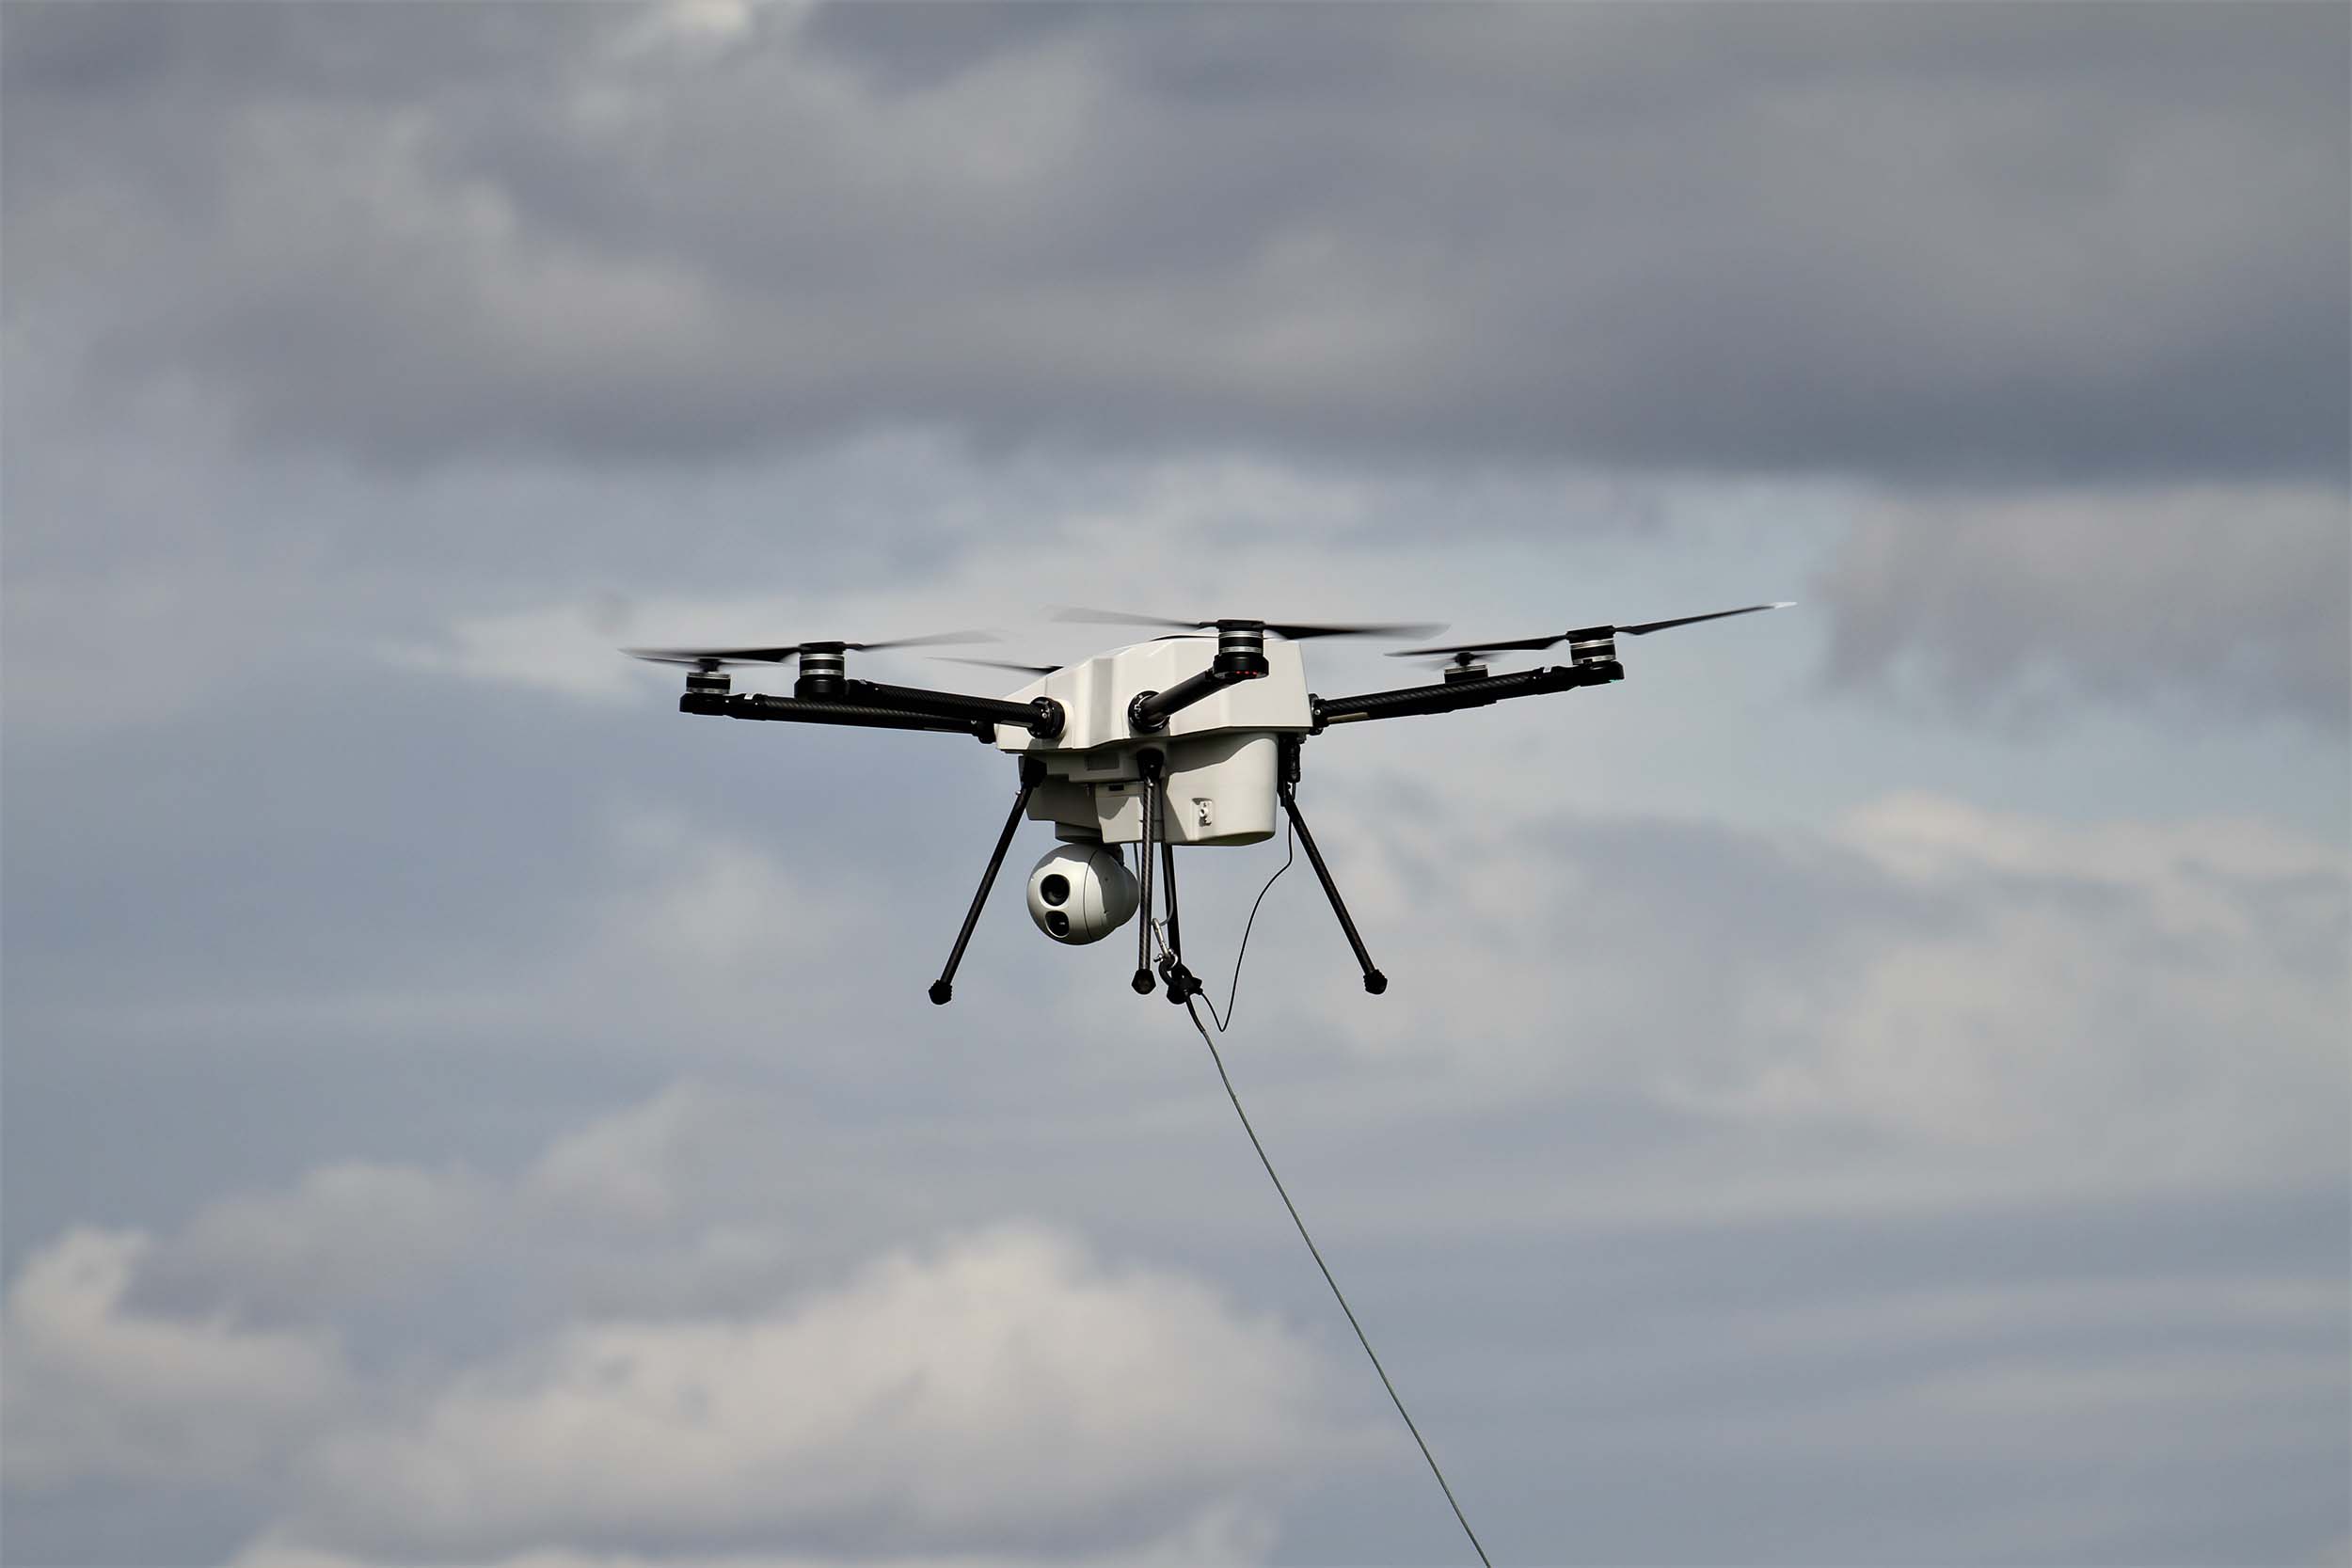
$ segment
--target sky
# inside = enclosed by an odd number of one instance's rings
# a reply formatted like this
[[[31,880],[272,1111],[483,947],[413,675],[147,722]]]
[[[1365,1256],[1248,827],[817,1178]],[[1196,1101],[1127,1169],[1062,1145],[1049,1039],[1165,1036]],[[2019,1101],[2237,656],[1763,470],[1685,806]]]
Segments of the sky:
[[[1127,990],[1127,947],[1055,948],[1018,911],[1025,831],[945,1009],[926,999],[1016,783],[1003,754],[952,736],[693,721],[619,644],[865,640],[986,626],[1018,661],[1080,658],[1117,636],[1050,618],[1073,602],[1165,615],[1442,622],[1469,640],[1795,599],[1797,608],[1624,642],[1625,683],[1451,716],[1343,726],[1309,744],[1299,799],[1391,990],[1370,998],[1304,865],[1266,895],[1223,1050],[1258,1128],[1494,1560],[1527,1564],[2311,1564],[2352,1562],[2352,12],[2331,5],[515,5],[7,4],[0,11],[0,1552],[10,1564],[601,1568],[1467,1561],[1467,1545],[1283,1214],[1183,1015]],[[1184,856],[1187,953],[1218,999],[1279,843]],[[1309,643],[1310,686],[1332,695],[1414,679],[1379,643]],[[871,678],[996,689],[921,649],[861,660]]]

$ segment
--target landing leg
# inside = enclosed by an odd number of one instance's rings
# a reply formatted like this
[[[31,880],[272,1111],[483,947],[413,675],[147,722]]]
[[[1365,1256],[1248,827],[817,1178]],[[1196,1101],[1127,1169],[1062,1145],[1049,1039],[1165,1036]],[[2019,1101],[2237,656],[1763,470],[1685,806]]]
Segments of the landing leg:
[[[1387,977],[1375,968],[1295,800],[1295,780],[1285,775],[1279,787],[1279,796],[1341,925],[1361,970],[1365,991],[1376,995],[1384,992],[1388,985]]]
[[[936,1005],[945,1005],[952,997],[952,981],[1015,832],[1035,788],[1043,776],[1042,766],[1023,759],[1020,788],[940,978],[929,990],[930,999]]]
[[[1137,966],[1130,985],[1138,995],[1149,995],[1154,988],[1150,955],[1153,896],[1152,873],[1153,843],[1162,806],[1158,785],[1161,759],[1159,752],[1147,751],[1139,754],[1142,819],[1137,871],[1139,889]]]

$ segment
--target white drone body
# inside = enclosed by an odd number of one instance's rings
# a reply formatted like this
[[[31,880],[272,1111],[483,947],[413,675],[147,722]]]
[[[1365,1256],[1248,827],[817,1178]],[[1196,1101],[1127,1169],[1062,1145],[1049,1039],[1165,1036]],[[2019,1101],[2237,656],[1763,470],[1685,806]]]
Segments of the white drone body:
[[[1105,653],[1056,671],[1012,694],[1010,701],[1054,700],[1066,714],[1063,731],[1049,741],[1015,725],[998,725],[995,743],[1002,751],[1041,761],[1046,774],[1025,807],[1029,819],[1052,822],[1062,841],[1130,844],[1143,841],[1141,756],[1147,750],[1163,757],[1160,794],[1165,806],[1152,838],[1177,846],[1241,846],[1262,842],[1275,833],[1280,735],[1307,736],[1314,727],[1298,645],[1268,639],[1263,650],[1269,672],[1264,676],[1238,681],[1171,715],[1160,732],[1140,733],[1130,723],[1129,706],[1139,694],[1170,689],[1199,672],[1216,644],[1212,635],[1156,640]]]

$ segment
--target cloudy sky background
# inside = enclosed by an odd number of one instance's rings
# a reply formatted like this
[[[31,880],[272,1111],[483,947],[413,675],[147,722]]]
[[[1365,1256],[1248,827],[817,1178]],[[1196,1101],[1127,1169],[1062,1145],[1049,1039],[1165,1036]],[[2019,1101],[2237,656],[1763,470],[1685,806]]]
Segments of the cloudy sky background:
[[[1013,786],[999,754],[956,738],[692,722],[614,643],[1003,628],[1009,657],[1077,657],[1105,642],[1041,607],[1440,621],[1502,637],[1793,597],[1801,610],[1629,643],[1625,685],[1472,714],[1339,729],[1311,747],[1302,799],[1392,990],[1370,1000],[1305,867],[1268,895],[1227,1054],[1278,1160],[1498,1561],[2335,1563],[2352,1557],[2352,1131],[2346,1093],[2352,15],[2339,6],[1284,8],[9,5],[0,19],[0,261],[5,261],[5,1552],[8,1562],[685,1568],[832,1563],[1461,1560],[1464,1544],[1276,1203],[1182,1018],[1126,990],[1126,949],[1053,950],[999,888],[946,1010],[924,999]],[[1217,988],[1271,845],[1186,861],[1190,945]],[[1312,646],[1322,691],[1391,684],[1377,647]],[[952,683],[970,672],[892,655],[876,676]]]

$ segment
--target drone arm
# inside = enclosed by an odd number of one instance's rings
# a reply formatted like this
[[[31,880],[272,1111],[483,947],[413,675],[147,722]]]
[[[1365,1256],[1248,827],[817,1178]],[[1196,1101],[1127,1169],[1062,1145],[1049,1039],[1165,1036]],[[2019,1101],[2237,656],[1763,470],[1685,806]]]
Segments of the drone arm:
[[[1146,693],[1135,699],[1129,709],[1130,721],[1136,729],[1144,733],[1154,733],[1163,728],[1171,715],[1213,694],[1238,678],[1212,669],[1198,673],[1164,690]]]
[[[1331,724],[1435,713],[1489,705],[1498,701],[1604,684],[1624,678],[1622,666],[1613,659],[1580,665],[1551,667],[1484,678],[1453,681],[1338,698],[1310,697],[1311,709],[1317,733]]]
[[[985,741],[994,741],[998,725],[1017,726],[1047,740],[1060,734],[1066,718],[1060,704],[1047,698],[1020,703],[857,681],[840,681],[837,676],[826,687],[813,689],[804,678],[800,694],[790,697],[690,689],[680,700],[680,710],[691,714],[867,727],[971,734]]]
[[[753,694],[727,694],[691,691],[680,697],[680,712],[745,720],[809,722],[848,726],[966,734],[989,742],[995,740],[994,725],[975,720],[943,715],[926,715],[899,708]]]
[[[1164,729],[1170,716],[1237,682],[1268,676],[1271,668],[1263,653],[1263,632],[1253,628],[1220,629],[1218,650],[1210,667],[1163,690],[1140,693],[1128,707],[1129,723],[1138,732],[1149,734]]]
[[[1129,705],[1129,721],[1139,733],[1155,733],[1164,728],[1169,717],[1239,681],[1263,676],[1265,673],[1262,657],[1256,670],[1225,668],[1225,660],[1166,689],[1138,695]]]
[[[1066,720],[1062,705],[1051,698],[1041,697],[1024,703],[855,680],[843,682],[844,694],[879,709],[943,721],[961,730],[976,723],[1019,727],[1042,739],[1051,739],[1061,734]]]

